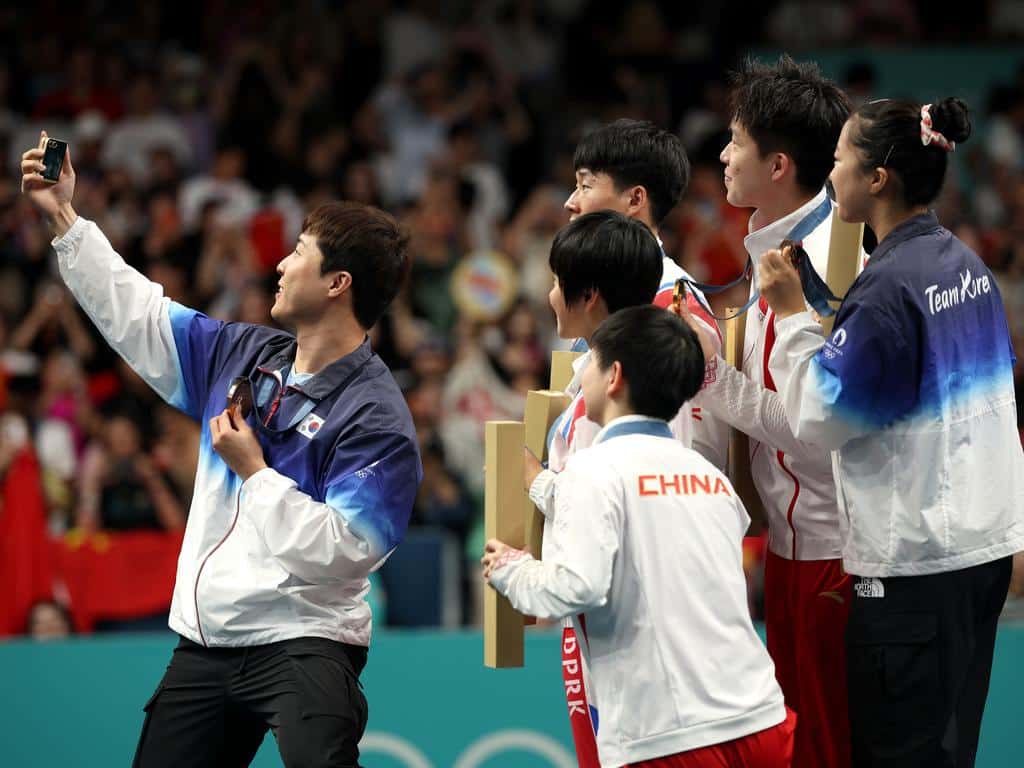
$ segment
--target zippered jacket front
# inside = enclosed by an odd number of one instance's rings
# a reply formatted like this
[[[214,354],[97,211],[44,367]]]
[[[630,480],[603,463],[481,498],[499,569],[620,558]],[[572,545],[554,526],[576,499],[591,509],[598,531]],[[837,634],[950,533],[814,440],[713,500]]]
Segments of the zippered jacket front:
[[[293,335],[273,328],[215,320],[164,297],[162,289],[125,263],[95,224],[80,217],[54,245],[63,280],[109,343],[162,398],[200,423],[199,465],[177,572],[169,622],[172,631],[207,646],[245,646],[311,636],[368,646],[373,622],[367,601],[368,577],[404,537],[422,472],[413,424],[402,394],[386,366],[370,349],[369,341],[300,384],[287,384],[297,345]],[[250,379],[255,409],[249,417],[269,466],[242,482],[213,449],[208,421],[225,409],[228,387],[238,376]]]

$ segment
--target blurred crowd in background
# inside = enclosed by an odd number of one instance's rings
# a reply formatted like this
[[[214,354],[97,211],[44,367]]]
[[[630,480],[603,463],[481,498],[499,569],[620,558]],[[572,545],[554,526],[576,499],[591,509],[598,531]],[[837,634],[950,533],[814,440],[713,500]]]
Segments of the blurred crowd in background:
[[[482,549],[483,424],[490,419],[520,418],[526,391],[547,386],[549,351],[560,346],[547,303],[549,242],[568,217],[562,205],[574,185],[572,148],[589,127],[620,117],[642,118],[680,133],[694,169],[689,191],[661,229],[666,251],[700,280],[724,283],[742,270],[748,212],[726,205],[719,154],[728,136],[727,70],[752,48],[762,46],[794,54],[820,46],[864,46],[864,53],[840,78],[856,101],[879,95],[869,46],[1020,42],[1024,35],[1024,2],[1001,0],[958,6],[903,0],[759,2],[756,14],[736,13],[734,4],[563,0],[312,2],[84,2],[71,6],[45,1],[0,10],[0,455],[1,634],[61,635],[69,631],[164,627],[180,534],[188,517],[200,427],[158,400],[113,353],[61,285],[44,227],[19,193],[17,162],[43,130],[69,142],[77,176],[76,209],[98,223],[126,260],[164,287],[167,296],[220,319],[269,324],[276,263],[292,248],[305,213],[323,200],[346,198],[380,206],[397,215],[411,235],[412,276],[372,339],[404,390],[419,434],[425,473],[407,543],[377,575],[373,593],[378,624],[455,626],[478,621],[477,559]],[[1020,361],[1024,361],[1024,55],[1015,75],[967,99],[985,128],[965,146],[939,206],[940,219],[980,253],[998,277]],[[750,548],[752,605],[759,612],[756,546]]]

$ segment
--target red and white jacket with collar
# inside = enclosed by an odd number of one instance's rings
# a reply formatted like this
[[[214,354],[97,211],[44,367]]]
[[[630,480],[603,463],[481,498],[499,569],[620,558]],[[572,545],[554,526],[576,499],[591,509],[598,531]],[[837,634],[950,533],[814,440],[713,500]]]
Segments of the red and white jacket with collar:
[[[742,373],[719,359],[700,396],[706,410],[750,436],[750,457],[753,481],[766,510],[770,550],[778,556],[793,560],[838,559],[842,553],[837,500],[831,451],[796,439],[787,421],[781,391],[785,382],[774,381],[768,363],[775,340],[775,316],[762,299],[747,311]],[[825,189],[795,211],[765,227],[749,232],[744,244],[756,266],[764,253],[775,248],[827,201]],[[835,207],[801,241],[817,273],[824,277],[827,273],[831,228]],[[756,267],[751,292],[758,291]]]

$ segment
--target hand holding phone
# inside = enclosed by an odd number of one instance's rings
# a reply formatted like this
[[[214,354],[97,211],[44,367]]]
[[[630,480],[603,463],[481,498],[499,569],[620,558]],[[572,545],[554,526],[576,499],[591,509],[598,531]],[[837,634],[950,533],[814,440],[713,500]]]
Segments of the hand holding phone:
[[[75,187],[75,174],[67,143],[57,139],[52,139],[43,131],[38,145],[24,152],[21,159],[21,191],[44,216],[54,236],[62,237],[78,217],[71,204]]]
[[[67,142],[44,135],[41,139],[39,148],[43,150],[44,154],[42,159],[43,169],[39,172],[43,179],[51,184],[59,181],[64,159],[67,152]]]

